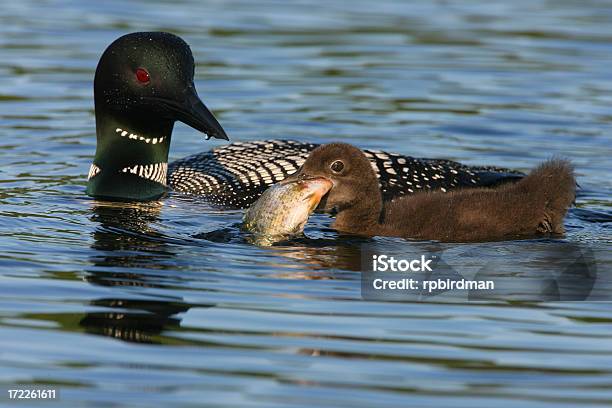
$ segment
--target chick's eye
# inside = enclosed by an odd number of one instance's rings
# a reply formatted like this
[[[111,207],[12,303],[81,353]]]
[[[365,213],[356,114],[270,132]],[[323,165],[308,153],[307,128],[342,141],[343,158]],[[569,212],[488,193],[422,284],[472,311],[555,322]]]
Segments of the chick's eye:
[[[344,168],[344,164],[342,161],[338,160],[335,160],[330,166],[331,170],[336,173],[340,173]]]
[[[149,82],[150,82],[150,76],[147,70],[143,68],[138,68],[136,71],[136,77],[139,82],[145,84]]]

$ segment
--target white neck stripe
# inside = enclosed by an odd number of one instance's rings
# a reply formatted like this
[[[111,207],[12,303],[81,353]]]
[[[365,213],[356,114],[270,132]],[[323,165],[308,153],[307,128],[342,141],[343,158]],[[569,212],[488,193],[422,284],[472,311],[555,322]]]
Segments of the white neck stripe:
[[[153,138],[143,137],[120,128],[116,128],[115,132],[119,134],[120,134],[121,137],[125,137],[129,140],[141,141],[146,143],[149,144],[149,143],[154,145],[159,143],[159,144],[163,143],[166,138],[166,137]]]
[[[164,185],[165,186],[167,182],[167,171],[168,167],[167,163],[154,163],[156,164],[141,165],[129,166],[124,168],[119,171],[122,173],[130,173],[138,176]]]

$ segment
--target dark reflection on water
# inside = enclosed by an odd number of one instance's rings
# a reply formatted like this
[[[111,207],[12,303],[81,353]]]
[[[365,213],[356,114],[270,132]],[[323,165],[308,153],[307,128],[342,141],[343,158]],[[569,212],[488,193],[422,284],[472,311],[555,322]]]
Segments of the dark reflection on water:
[[[598,278],[597,271],[597,263],[591,250],[571,243],[564,243],[556,244],[551,245],[550,243],[534,244],[536,251],[530,249],[522,252],[528,256],[532,254],[532,259],[523,260],[520,266],[514,266],[511,270],[501,262],[492,262],[484,266],[476,275],[474,279],[481,280],[494,279],[501,276],[503,282],[497,281],[503,288],[491,291],[475,291],[469,294],[470,300],[485,299],[500,299],[542,301],[612,301],[610,283],[612,276],[607,271]],[[533,257],[532,252],[540,253],[538,258]],[[593,292],[598,282],[597,290]]]
[[[163,265],[158,264],[162,258],[169,266],[176,255],[164,240],[150,228],[149,224],[158,220],[160,209],[159,203],[124,205],[126,204],[105,203],[94,206],[92,220],[100,224],[94,233],[94,242],[92,246],[95,255],[90,258],[94,268],[86,269],[86,281],[94,285],[111,286],[164,287],[169,283],[163,281]],[[154,338],[166,330],[179,328],[180,322],[179,314],[187,312],[191,306],[178,298],[163,300],[152,300],[123,298],[97,299],[92,301],[90,305],[103,307],[111,311],[87,313],[78,324],[89,333],[102,335],[136,343],[160,343]],[[152,269],[158,272],[157,276],[147,273],[130,272],[138,269]]]
[[[51,384],[61,388],[59,406],[83,405],[178,406],[307,406],[394,407],[398,406],[473,407],[607,407],[612,405],[612,305],[608,302],[554,302],[560,298],[579,299],[591,288],[591,295],[606,296],[611,285],[611,117],[612,7],[605,1],[376,1],[281,2],[275,1],[74,2],[65,0],[27,1],[3,3],[0,17],[0,385]],[[95,148],[92,79],[99,54],[117,35],[136,30],[169,30],[184,36],[195,52],[197,90],[235,141],[285,137],[318,143],[335,140],[422,157],[442,157],[476,165],[500,165],[525,171],[554,154],[571,158],[576,166],[580,188],[577,204],[566,221],[567,233],[562,239],[446,246],[388,238],[356,239],[329,230],[330,218],[316,214],[302,237],[264,249],[251,245],[239,228],[242,212],[211,207],[191,197],[170,196],[159,202],[139,205],[95,202],[84,196],[85,177]],[[366,301],[361,298],[361,258],[370,250],[383,253],[438,252],[460,274],[511,277],[514,293],[538,290],[549,302],[508,299],[467,303]],[[170,152],[173,159],[200,151],[222,142],[204,140],[198,133],[178,123]]]
[[[92,305],[118,310],[110,312],[98,312],[88,313],[80,320],[79,325],[83,327],[87,333],[102,335],[137,343],[160,343],[159,339],[155,341],[155,336],[159,335],[165,330],[170,330],[178,328],[180,324],[180,318],[174,316],[189,310],[190,306],[179,301],[173,302],[152,301],[121,299],[100,299],[92,302]]]

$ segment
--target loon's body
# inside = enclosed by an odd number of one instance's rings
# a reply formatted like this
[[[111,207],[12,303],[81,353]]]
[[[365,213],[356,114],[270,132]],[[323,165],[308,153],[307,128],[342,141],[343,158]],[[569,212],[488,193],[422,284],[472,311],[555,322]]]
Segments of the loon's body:
[[[174,191],[199,196],[214,204],[233,207],[244,208],[255,202],[267,187],[281,181],[298,170],[310,153],[320,145],[288,140],[265,140],[259,141],[234,143],[171,162],[168,168],[168,184]],[[458,187],[475,187],[492,186],[520,179],[523,175],[519,172],[496,167],[470,167],[457,162],[448,160],[416,158],[397,154],[365,149],[363,153],[368,158],[377,177],[384,201],[388,201],[397,197],[422,191],[437,190],[445,192]]]
[[[171,189],[178,192],[201,196],[203,200],[223,206],[246,207],[255,201],[267,187],[296,172],[317,144],[280,140],[233,143],[168,164],[168,155],[174,122],[179,120],[212,137],[228,140],[224,130],[199,98],[193,84],[194,62],[190,48],[182,39],[172,34],[160,32],[144,32],[125,35],[113,42],[104,52],[98,64],[94,84],[97,144],[95,157],[89,171],[87,193],[93,197],[116,200],[155,200]],[[490,186],[522,178],[522,173],[495,167],[470,167],[449,160],[422,159],[377,151],[365,150],[379,181],[384,200],[424,190],[436,190],[447,191],[457,187]]]

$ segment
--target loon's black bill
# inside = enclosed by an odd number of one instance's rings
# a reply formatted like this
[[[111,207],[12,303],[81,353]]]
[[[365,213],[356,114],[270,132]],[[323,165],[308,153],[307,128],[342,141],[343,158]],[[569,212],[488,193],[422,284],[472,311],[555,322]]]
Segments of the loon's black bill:
[[[212,137],[219,139],[230,140],[220,124],[214,116],[199,98],[194,88],[191,88],[186,95],[183,103],[166,100],[159,100],[163,105],[172,112],[176,119],[206,134],[209,138]]]
[[[221,125],[200,99],[197,94],[194,92],[188,95],[186,99],[185,109],[182,116],[179,114],[179,120],[206,134],[210,137],[227,140],[229,139]]]

